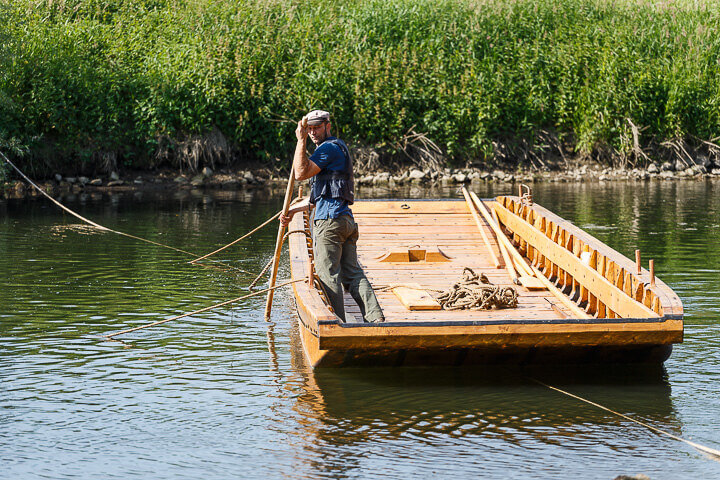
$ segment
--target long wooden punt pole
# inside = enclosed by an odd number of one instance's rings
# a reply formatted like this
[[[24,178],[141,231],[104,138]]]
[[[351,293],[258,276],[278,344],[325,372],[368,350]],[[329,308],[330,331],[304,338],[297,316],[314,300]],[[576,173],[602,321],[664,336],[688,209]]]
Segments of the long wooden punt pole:
[[[484,230],[482,222],[472,201],[467,190],[464,186],[462,192],[465,198],[467,205],[480,232],[482,238],[487,248],[495,268],[502,268],[502,267]],[[508,265],[507,259],[503,256],[506,266]],[[511,269],[513,267],[510,266],[507,268]]]
[[[265,315],[266,320],[270,319],[273,298],[274,290],[272,289],[275,285],[277,277],[278,265],[285,231],[285,227],[281,223],[278,229],[278,233],[276,241],[275,252],[272,268],[271,270],[270,285],[271,290],[269,290],[266,302]],[[290,174],[287,186],[282,213],[283,216],[286,216],[289,210],[293,192],[295,179],[294,168],[291,168]]]
[[[507,238],[499,226],[499,222],[495,221],[482,201],[477,196],[474,192],[470,192],[470,195],[477,208],[483,215],[495,233],[499,244],[503,244],[509,254],[510,253],[515,261],[518,271],[522,274],[527,274],[534,275],[534,273],[529,273],[527,268],[522,269],[525,265],[521,256]]]
[[[504,244],[498,240],[498,245],[504,260],[506,269],[511,279],[514,284],[518,285],[520,284],[514,265]]]
[[[533,272],[529,270],[524,261],[519,263],[515,258],[515,269],[522,275],[531,276],[529,277],[535,276]],[[497,225],[501,225],[500,224],[499,220],[494,210],[492,210],[491,213],[493,219]],[[504,243],[498,241],[498,243],[503,245],[504,249]],[[514,247],[512,250],[514,251]]]
[[[499,227],[499,223],[496,223],[480,199],[472,192],[470,192],[471,197],[488,222],[495,232],[499,243],[502,242],[514,259],[518,265],[518,269],[521,269],[520,264],[531,270],[538,280],[575,315],[579,318],[591,318],[588,314],[581,309],[566,296],[535,268],[527,265],[519,252],[515,249]]]

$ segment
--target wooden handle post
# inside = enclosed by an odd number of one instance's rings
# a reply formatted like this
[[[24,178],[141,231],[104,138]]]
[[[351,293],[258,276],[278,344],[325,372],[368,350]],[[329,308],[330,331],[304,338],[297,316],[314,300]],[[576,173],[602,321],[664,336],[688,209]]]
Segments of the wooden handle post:
[[[545,286],[567,309],[571,311],[576,318],[591,318],[591,316],[581,309],[578,305],[573,302],[564,294],[535,267],[531,266],[536,276]]]
[[[641,273],[641,257],[640,250],[636,248],[635,253],[636,258],[637,274],[640,275]]]
[[[655,286],[655,277],[654,260],[650,258],[649,262],[650,278],[650,286],[653,287]]]
[[[281,252],[283,236],[285,232],[285,228],[281,223],[278,229],[273,264],[271,269],[270,288],[274,288],[276,281],[279,261]],[[291,168],[290,174],[287,186],[282,213],[283,216],[287,215],[293,195],[295,178],[294,173],[294,168]],[[269,290],[266,302],[265,315],[266,320],[270,319],[273,298],[274,290]]]

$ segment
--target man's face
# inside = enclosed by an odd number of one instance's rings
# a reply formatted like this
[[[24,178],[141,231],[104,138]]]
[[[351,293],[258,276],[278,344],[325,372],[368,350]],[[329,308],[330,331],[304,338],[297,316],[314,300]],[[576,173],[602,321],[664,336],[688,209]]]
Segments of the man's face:
[[[319,125],[308,125],[308,134],[312,141],[315,145],[319,145],[329,136],[330,124],[331,123],[325,122]]]

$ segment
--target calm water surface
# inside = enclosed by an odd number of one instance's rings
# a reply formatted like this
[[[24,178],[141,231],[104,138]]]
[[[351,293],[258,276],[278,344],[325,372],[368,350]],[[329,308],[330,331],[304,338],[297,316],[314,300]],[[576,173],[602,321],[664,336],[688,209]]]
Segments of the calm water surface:
[[[0,478],[158,479],[297,478],[613,478],[620,474],[644,473],[653,479],[720,478],[720,464],[681,443],[659,436],[638,425],[535,384],[528,377],[537,378],[691,440],[720,449],[720,254],[720,183],[545,184],[536,186],[534,199],[629,257],[639,247],[646,259],[655,258],[658,275],[682,297],[686,314],[685,343],[676,347],[664,369],[635,371],[624,367],[514,371],[502,368],[448,369],[421,368],[311,371],[303,361],[290,292],[277,292],[271,325],[263,320],[264,296],[251,298],[233,306],[122,336],[123,342],[105,342],[99,335],[165,318],[240,296],[254,275],[237,271],[258,272],[272,256],[276,232],[274,226],[222,254],[207,268],[187,264],[189,256],[113,234],[90,231],[45,200],[0,201]],[[281,193],[183,193],[162,197],[146,193],[67,197],[62,200],[81,214],[112,228],[203,255],[250,230],[282,206]],[[439,191],[360,191],[363,197],[460,196],[453,188]],[[509,186],[472,186],[483,197],[509,192]],[[290,274],[283,266],[280,279]]]

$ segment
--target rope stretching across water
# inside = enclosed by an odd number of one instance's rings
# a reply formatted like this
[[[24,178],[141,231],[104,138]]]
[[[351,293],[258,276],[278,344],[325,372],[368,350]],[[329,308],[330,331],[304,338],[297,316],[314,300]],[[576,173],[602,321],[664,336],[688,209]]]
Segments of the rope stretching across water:
[[[249,286],[247,290],[252,290],[260,279],[265,275],[272,264],[275,258],[271,258],[261,271]],[[305,230],[301,230],[297,229],[297,230],[288,231],[284,236],[281,243],[284,243],[290,234],[298,233],[302,233],[306,235],[306,237],[311,238],[311,234]]]
[[[7,157],[4,153],[0,152],[3,158],[24,180],[52,202],[64,211],[86,223],[100,230],[113,233],[144,242],[172,250],[190,256],[197,257],[197,254],[151,240],[109,228],[96,223],[84,217],[65,206],[53,198],[29,178],[12,162]],[[224,267],[239,271],[240,273],[252,274],[252,273],[236,267],[228,265],[222,262],[210,260],[220,264]]]
[[[282,212],[279,211],[260,225],[244,235],[230,243],[212,252],[197,258],[188,263],[195,263],[222,251],[231,246],[250,236],[280,216]]]
[[[110,334],[104,335],[104,337],[110,339],[116,336],[136,331],[142,329],[166,323],[171,321],[201,313],[233,303],[251,297],[273,290],[295,283],[306,280],[307,277],[299,279],[286,282],[279,285],[245,295],[207,307],[159,321]]]
[[[604,410],[647,428],[659,434],[661,434],[682,442],[708,455],[712,459],[716,461],[720,461],[720,451],[682,438],[641,421],[635,419],[606,407],[553,386],[544,383],[533,378],[529,379],[541,385],[553,390]]]

